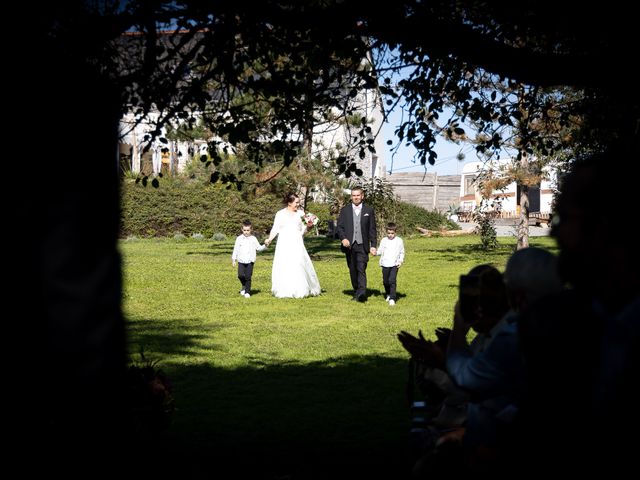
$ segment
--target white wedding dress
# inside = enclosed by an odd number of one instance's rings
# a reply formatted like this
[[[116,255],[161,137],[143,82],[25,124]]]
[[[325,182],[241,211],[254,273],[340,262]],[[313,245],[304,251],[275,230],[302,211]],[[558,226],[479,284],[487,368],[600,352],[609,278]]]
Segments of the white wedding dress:
[[[300,298],[319,295],[321,290],[316,273],[303,241],[303,236],[307,228],[301,219],[305,212],[301,210],[292,213],[289,209],[285,208],[276,213],[272,230],[278,237],[274,256],[272,272],[272,294],[278,298]]]

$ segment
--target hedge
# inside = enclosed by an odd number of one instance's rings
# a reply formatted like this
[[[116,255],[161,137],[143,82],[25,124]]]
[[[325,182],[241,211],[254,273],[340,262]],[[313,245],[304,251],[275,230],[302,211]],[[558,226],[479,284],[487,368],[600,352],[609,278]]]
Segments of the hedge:
[[[256,237],[261,238],[267,235],[276,212],[283,207],[280,197],[273,194],[265,194],[257,196],[218,184],[183,178],[171,178],[162,180],[159,188],[144,186],[130,178],[125,178],[122,182],[121,197],[121,237],[172,237],[177,234],[188,236],[195,234],[201,234],[208,238],[221,233],[228,237],[239,235],[241,222],[246,219],[251,219]],[[442,214],[398,201],[395,222],[400,226],[399,235],[415,234],[418,227],[436,230],[443,228],[455,228]],[[330,213],[330,205],[318,203],[309,203],[307,210],[319,216],[318,233],[326,234],[328,230],[328,221],[335,218]],[[384,225],[379,225],[379,236],[384,235]]]

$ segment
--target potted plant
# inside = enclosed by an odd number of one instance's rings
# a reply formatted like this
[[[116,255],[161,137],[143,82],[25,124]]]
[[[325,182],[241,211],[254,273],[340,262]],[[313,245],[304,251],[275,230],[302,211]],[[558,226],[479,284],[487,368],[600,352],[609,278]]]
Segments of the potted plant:
[[[130,362],[127,373],[128,389],[128,401],[131,411],[136,431],[140,433],[156,433],[164,430],[169,427],[175,408],[174,398],[172,392],[172,386],[170,380],[158,366],[158,362],[148,360],[141,349],[140,354],[141,362]]]

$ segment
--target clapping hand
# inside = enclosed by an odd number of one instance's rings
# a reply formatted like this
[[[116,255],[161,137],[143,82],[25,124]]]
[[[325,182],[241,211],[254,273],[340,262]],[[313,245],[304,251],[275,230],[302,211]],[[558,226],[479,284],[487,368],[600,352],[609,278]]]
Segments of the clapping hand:
[[[420,330],[417,338],[406,331],[401,331],[397,336],[402,345],[410,354],[413,358],[426,364],[431,367],[444,368],[445,362],[445,350],[439,343],[426,340]]]
[[[437,339],[436,343],[445,350],[449,342],[449,338],[452,330],[449,328],[439,327],[441,328],[436,328],[435,332]]]
[[[413,356],[417,356],[426,346],[427,342],[422,333],[419,329],[418,338],[409,333],[405,331],[401,331],[397,336],[400,342],[405,349]]]

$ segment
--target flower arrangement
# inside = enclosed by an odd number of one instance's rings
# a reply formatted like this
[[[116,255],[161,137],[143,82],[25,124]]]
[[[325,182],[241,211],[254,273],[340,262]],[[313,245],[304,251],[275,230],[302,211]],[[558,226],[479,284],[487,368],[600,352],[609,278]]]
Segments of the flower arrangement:
[[[309,228],[316,226],[319,220],[317,216],[310,212],[308,212],[302,216],[302,220],[307,226]]]

